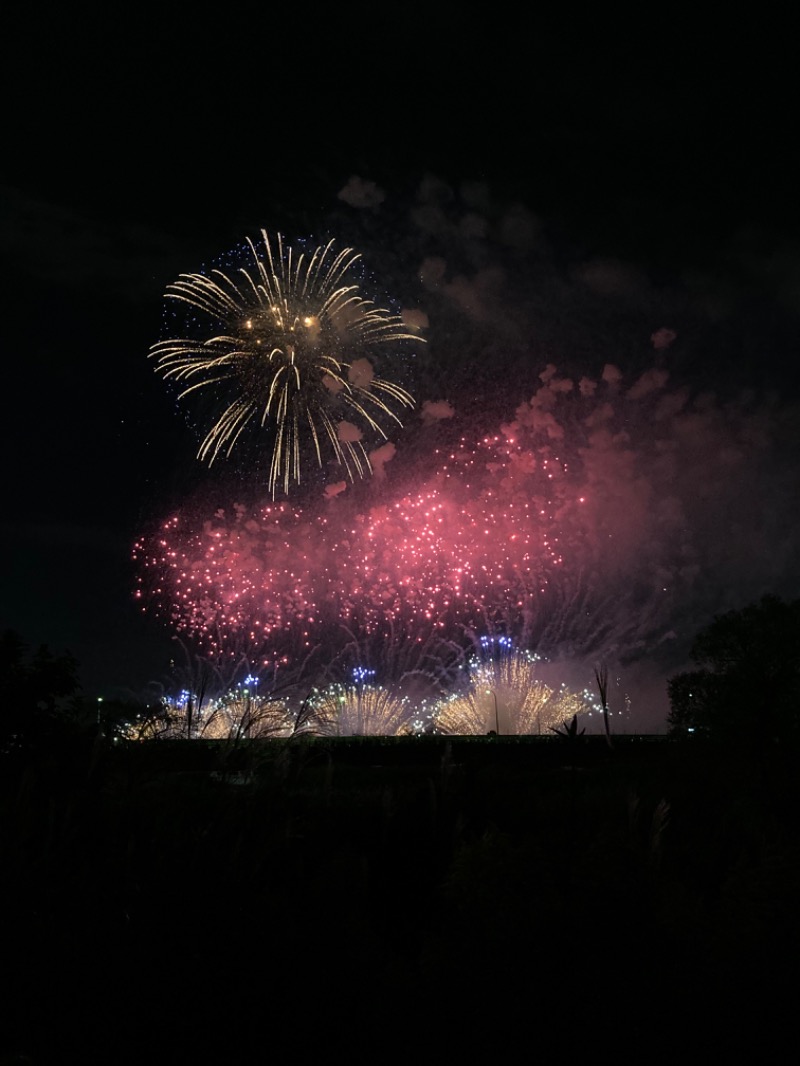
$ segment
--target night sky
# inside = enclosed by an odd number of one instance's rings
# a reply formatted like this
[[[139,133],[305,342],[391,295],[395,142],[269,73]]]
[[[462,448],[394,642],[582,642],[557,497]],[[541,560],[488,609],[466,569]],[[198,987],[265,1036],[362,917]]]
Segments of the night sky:
[[[428,450],[459,432],[494,431],[540,390],[562,379],[616,389],[618,418],[635,471],[612,476],[593,458],[594,485],[607,485],[616,529],[633,531],[613,563],[621,589],[661,566],[676,600],[645,633],[650,602],[639,603],[643,624],[619,624],[621,642],[640,640],[627,669],[642,689],[636,725],[646,732],[662,728],[666,676],[683,662],[690,638],[715,612],[748,603],[764,592],[800,596],[797,492],[798,313],[800,309],[800,223],[789,47],[743,30],[698,37],[673,26],[574,36],[404,11],[403,19],[356,5],[349,25],[218,27],[159,26],[48,24],[47,37],[21,23],[0,189],[5,421],[2,628],[77,657],[86,696],[139,694],[168,680],[177,645],[168,629],[135,602],[134,542],[188,500],[211,510],[260,495],[243,462],[210,472],[195,459],[199,438],[147,355],[161,335],[165,288],[261,231],[356,248],[377,292],[425,322],[426,353],[415,384],[420,403],[450,405],[437,438],[420,413],[399,437],[384,480],[428,476]],[[661,471],[649,427],[677,397],[692,414],[662,433],[675,464]],[[555,391],[559,423],[568,428],[600,406],[598,391],[573,404]],[[673,496],[684,509],[655,526],[634,504]],[[642,407],[649,387],[667,398],[661,407]]]

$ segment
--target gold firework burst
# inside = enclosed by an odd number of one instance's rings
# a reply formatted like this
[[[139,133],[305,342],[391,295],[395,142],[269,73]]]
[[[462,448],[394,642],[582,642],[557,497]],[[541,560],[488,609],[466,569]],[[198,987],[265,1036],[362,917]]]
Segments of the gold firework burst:
[[[400,385],[375,375],[374,358],[381,346],[422,340],[399,316],[363,297],[351,275],[361,256],[349,248],[336,252],[333,240],[309,254],[296,252],[277,235],[275,250],[266,231],[261,231],[263,246],[246,239],[252,261],[230,274],[215,268],[207,274],[183,274],[167,288],[166,298],[184,303],[195,337],[173,337],[157,342],[150,351],[158,370],[181,386],[180,399],[205,389],[220,406],[197,454],[211,465],[221,452],[229,456],[247,426],[271,430],[272,452],[268,481],[273,497],[279,483],[288,494],[290,483],[300,483],[303,455],[312,454],[320,467],[327,451],[351,481],[372,471],[364,433],[387,440],[387,424],[401,425],[400,411],[414,406],[413,397]]]
[[[235,690],[215,702],[208,717],[208,722],[203,734],[208,739],[246,738],[253,739],[282,738],[290,736],[293,729],[293,717],[283,701],[253,695],[245,690]]]
[[[486,734],[490,732],[507,735],[547,734],[573,717],[589,713],[592,705],[587,693],[577,693],[562,686],[553,689],[538,677],[539,665],[536,657],[524,651],[508,650],[496,659],[473,659],[469,665],[468,682],[465,690],[440,701],[432,715],[436,729],[448,734]]]
[[[309,722],[309,731],[326,736],[389,736],[402,735],[410,731],[414,708],[408,699],[389,689],[379,686],[334,684],[324,691],[315,693],[311,702],[312,712]]]

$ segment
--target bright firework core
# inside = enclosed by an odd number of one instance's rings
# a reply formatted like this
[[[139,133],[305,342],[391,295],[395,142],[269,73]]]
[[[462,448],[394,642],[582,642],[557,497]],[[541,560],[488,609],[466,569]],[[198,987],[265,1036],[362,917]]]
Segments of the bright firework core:
[[[183,335],[172,335],[151,347],[160,373],[181,385],[180,400],[203,389],[203,397],[212,399],[212,424],[200,446],[198,457],[211,464],[221,453],[229,456],[247,428],[264,431],[272,447],[268,484],[273,499],[279,484],[287,494],[291,484],[298,484],[309,459],[321,468],[326,455],[352,481],[371,473],[370,447],[388,439],[388,429],[401,425],[400,412],[415,405],[413,398],[399,383],[377,376],[374,365],[382,352],[393,348],[402,356],[402,342],[421,342],[419,335],[408,330],[401,317],[361,296],[352,274],[361,257],[348,248],[335,253],[332,242],[298,254],[277,235],[275,249],[264,230],[261,245],[247,239],[248,263],[231,273],[215,268],[207,274],[184,274],[167,288],[166,298],[185,314],[180,326]]]

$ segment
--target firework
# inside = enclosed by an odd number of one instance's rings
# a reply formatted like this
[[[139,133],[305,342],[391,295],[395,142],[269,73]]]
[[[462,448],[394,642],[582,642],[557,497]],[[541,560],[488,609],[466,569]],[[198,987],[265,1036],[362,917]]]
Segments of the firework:
[[[565,685],[553,689],[539,677],[540,663],[538,657],[524,650],[515,649],[510,641],[502,638],[497,641],[487,640],[482,643],[482,654],[473,656],[468,663],[466,681],[463,689],[442,700],[434,710],[433,719],[435,731],[451,734],[480,734],[519,735],[546,734],[574,717],[589,713],[594,705],[590,694],[570,691]]]
[[[423,668],[437,673],[447,645],[465,648],[476,633],[504,634],[553,662],[628,662],[668,647],[676,627],[676,604],[703,594],[710,575],[725,575],[726,554],[718,536],[718,514],[734,523],[752,520],[742,506],[742,494],[755,501],[768,472],[760,466],[746,479],[756,444],[765,428],[744,409],[726,409],[666,387],[665,374],[647,373],[626,388],[610,367],[596,381],[564,379],[547,367],[530,399],[516,406],[514,418],[491,433],[430,449],[427,464],[420,468],[413,488],[384,486],[377,501],[339,498],[302,509],[279,504],[204,514],[189,506],[137,546],[141,598],[146,607],[155,607],[179,633],[215,651],[247,651],[252,660],[292,662],[322,647],[328,663],[352,647],[351,666],[365,648],[362,665],[381,669],[377,684],[396,683],[400,671],[382,669],[388,662],[439,644]]]
[[[165,696],[153,707],[129,724],[122,737],[129,740],[183,739],[232,740],[241,738],[262,739],[290,736],[294,730],[295,718],[288,701],[272,697],[260,696],[244,687],[239,686],[229,692],[207,701],[197,694],[184,690],[174,696]]]
[[[175,695],[165,695],[155,704],[137,716],[127,727],[122,734],[124,739],[137,741],[169,739],[196,739],[202,737],[209,718],[203,711],[203,698],[188,690],[184,689]]]
[[[186,737],[185,717],[182,712],[178,711],[166,700],[162,700],[153,706],[140,713],[122,729],[120,734],[123,739],[133,741],[143,741],[165,739],[174,739]]]
[[[211,464],[222,453],[229,455],[247,428],[269,429],[272,445],[268,482],[273,498],[278,484],[288,493],[290,484],[299,482],[306,457],[311,453],[320,467],[327,453],[352,481],[372,470],[366,439],[387,440],[387,426],[401,426],[400,412],[415,405],[412,396],[398,384],[374,374],[376,353],[407,341],[419,342],[420,336],[406,329],[402,317],[361,296],[353,271],[361,257],[349,247],[337,252],[333,242],[299,254],[278,235],[274,245],[264,230],[259,245],[247,238],[248,263],[231,273],[215,268],[206,273],[184,274],[167,288],[166,296],[185,312],[184,336],[171,336],[153,345],[150,353],[164,377],[180,385],[179,399],[201,392],[213,399],[214,420],[200,446],[197,457]]]
[[[251,739],[285,738],[291,735],[294,728],[294,716],[286,701],[260,696],[240,687],[213,702],[203,734],[206,739],[235,739],[245,737]]]
[[[416,704],[439,696],[450,688],[458,674],[464,655],[463,648],[455,642],[445,639],[435,632],[424,639],[420,637],[411,640],[402,629],[398,630],[388,623],[378,636],[357,635],[343,626],[338,635],[347,637],[347,642],[332,659],[326,671],[327,680],[344,684],[365,683],[381,685],[407,697]]]
[[[369,684],[358,683],[349,685],[334,684],[321,691],[316,690],[309,702],[310,710],[306,731],[325,736],[395,736],[413,731],[412,723],[415,716],[415,708],[409,699],[390,689]]]
[[[288,653],[295,661],[317,642],[325,616],[318,600],[322,558],[317,544],[325,543],[325,522],[310,523],[303,511],[279,502],[249,511],[239,504],[195,521],[193,513],[176,515],[159,526],[151,536],[142,537],[134,547],[134,557],[139,565],[137,597],[163,618],[179,634],[186,637],[215,657],[243,658],[244,654],[261,668],[279,661],[285,664]]]

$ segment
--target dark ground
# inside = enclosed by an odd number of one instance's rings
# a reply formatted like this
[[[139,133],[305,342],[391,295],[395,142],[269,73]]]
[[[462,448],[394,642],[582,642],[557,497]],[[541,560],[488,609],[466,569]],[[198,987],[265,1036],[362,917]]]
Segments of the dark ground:
[[[505,1056],[571,1062],[591,1056],[641,1063],[711,1061],[750,1045],[765,1062],[787,1036],[800,931],[796,906],[800,884],[797,783],[788,760],[753,758],[677,741],[594,737],[573,744],[556,737],[269,742],[246,749],[181,742],[86,748],[6,768],[3,785],[2,860],[6,890],[4,951],[6,979],[1,1063],[249,1063],[322,1054],[384,1060]]]

